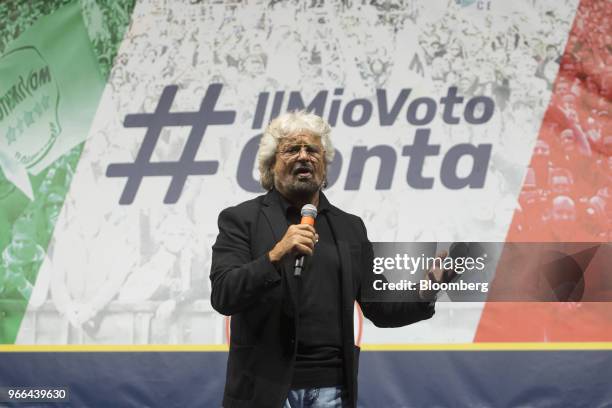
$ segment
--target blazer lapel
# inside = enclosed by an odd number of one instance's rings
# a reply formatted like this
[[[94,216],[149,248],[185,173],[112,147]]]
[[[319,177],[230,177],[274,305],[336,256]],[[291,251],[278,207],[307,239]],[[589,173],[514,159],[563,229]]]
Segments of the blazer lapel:
[[[262,210],[267,219],[273,233],[275,242],[279,242],[284,235],[288,227],[286,219],[283,213],[281,205],[271,192],[269,192],[264,196]]]
[[[283,209],[278,201],[271,192],[268,192],[263,199],[262,211],[268,222],[273,234],[274,240],[274,244],[281,240],[288,228],[286,217],[283,213]],[[296,310],[297,290],[297,284],[296,280],[293,276],[293,268],[295,260],[293,257],[287,256],[280,265],[283,275],[291,296],[292,305],[295,311]]]

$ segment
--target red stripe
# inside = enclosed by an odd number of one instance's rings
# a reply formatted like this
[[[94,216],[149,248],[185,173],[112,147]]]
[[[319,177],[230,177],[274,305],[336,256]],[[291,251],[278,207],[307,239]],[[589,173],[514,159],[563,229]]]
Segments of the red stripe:
[[[506,242],[609,242],[612,237],[612,103],[612,8],[607,0],[582,0],[579,5],[555,82],[550,103],[545,114],[531,161],[519,198],[520,208],[515,212],[507,237]],[[485,305],[474,341],[612,341],[612,303],[491,303]],[[605,285],[612,287],[609,256],[599,251],[584,270],[585,288]],[[500,262],[496,275],[513,269]],[[536,285],[540,276],[533,276],[523,285]],[[547,62],[544,57],[540,64],[543,69]]]

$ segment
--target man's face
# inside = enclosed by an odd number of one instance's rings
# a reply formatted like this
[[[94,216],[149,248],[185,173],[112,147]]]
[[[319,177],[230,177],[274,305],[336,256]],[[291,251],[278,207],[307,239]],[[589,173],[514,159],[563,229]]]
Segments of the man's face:
[[[573,203],[568,199],[564,200],[556,200],[553,204],[552,217],[554,222],[561,223],[570,223],[575,221],[576,215],[575,207]]]
[[[575,141],[574,133],[572,129],[565,129],[561,134],[561,144],[563,148],[566,152],[571,152],[574,150],[576,142]]]
[[[53,226],[55,224],[61,210],[62,202],[62,198],[59,194],[51,193],[48,197],[47,202],[45,205],[45,209],[47,218]]]
[[[567,94],[565,95],[564,95],[562,100],[563,106],[566,110],[568,110],[573,109],[573,108],[575,104],[575,97],[571,94]]]
[[[449,53],[454,57],[459,57],[461,53],[461,48],[458,43],[453,43],[449,48]]]
[[[567,176],[561,175],[555,175],[552,179],[552,191],[558,194],[568,194],[571,190],[571,185],[570,181]]]
[[[254,76],[261,75],[265,72],[265,65],[260,55],[250,55],[245,59],[244,64],[244,70],[248,73]]]
[[[569,91],[569,85],[565,82],[560,82],[557,86],[556,91],[557,89],[558,94],[563,95],[567,94]]]
[[[276,158],[273,168],[275,188],[282,194],[286,196],[300,198],[309,198],[322,187],[326,172],[325,152],[319,137],[309,133],[297,133],[281,139],[277,149]]]
[[[28,261],[34,258],[36,246],[35,242],[32,238],[25,234],[21,233],[16,233],[12,239],[13,255],[21,261]]]

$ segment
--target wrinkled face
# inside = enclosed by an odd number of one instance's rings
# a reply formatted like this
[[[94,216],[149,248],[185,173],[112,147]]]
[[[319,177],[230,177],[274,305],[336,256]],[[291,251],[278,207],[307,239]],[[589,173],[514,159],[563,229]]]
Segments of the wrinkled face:
[[[320,137],[309,133],[297,133],[281,139],[279,143],[273,168],[275,187],[283,196],[308,199],[320,189],[325,179],[326,169],[325,153]]]

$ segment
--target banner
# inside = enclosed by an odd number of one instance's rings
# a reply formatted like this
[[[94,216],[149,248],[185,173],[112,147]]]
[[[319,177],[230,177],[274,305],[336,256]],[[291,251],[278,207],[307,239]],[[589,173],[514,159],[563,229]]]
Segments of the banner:
[[[496,251],[487,264],[487,291],[471,301],[457,302],[452,291],[441,294],[434,318],[393,330],[377,328],[355,308],[355,343],[367,351],[361,367],[370,382],[380,372],[381,386],[361,385],[364,407],[383,397],[389,406],[452,405],[430,390],[421,390],[412,401],[400,375],[416,375],[422,367],[400,368],[400,360],[437,361],[450,379],[512,362],[510,382],[526,370],[511,353],[533,354],[550,367],[560,360],[570,372],[609,371],[612,320],[610,272],[612,225],[610,106],[612,80],[609,26],[612,8],[607,0],[483,0],[311,1],[138,1],[106,2],[53,1],[41,8],[12,4],[0,9],[0,14],[8,23],[0,43],[0,251],[0,341],[6,351],[53,352],[32,359],[41,367],[55,360],[66,362],[66,372],[78,373],[80,363],[105,373],[110,369],[97,353],[152,351],[152,372],[178,370],[163,353],[215,352],[195,357],[204,367],[208,395],[182,400],[185,406],[218,406],[223,381],[214,378],[223,368],[230,333],[228,319],[211,309],[209,273],[218,215],[223,209],[264,193],[257,168],[257,145],[268,122],[283,112],[306,109],[328,120],[336,156],[329,166],[326,194],[332,204],[363,219],[371,242],[428,248],[425,257],[456,242],[489,243]],[[563,302],[494,302],[491,297],[518,274],[517,252],[534,259],[537,248],[551,248],[578,265],[579,275],[521,275],[522,284],[535,289],[544,278]],[[536,400],[553,404],[563,401],[534,393],[538,386],[521,382],[502,398],[509,407]],[[475,375],[458,405],[497,405]],[[607,404],[612,397],[604,387],[593,387],[592,403]],[[550,375],[540,384],[571,381]],[[81,393],[74,398],[86,404],[91,397]],[[75,350],[92,352],[82,356],[65,356]],[[470,352],[482,353],[471,366]],[[518,299],[527,292],[513,286]],[[154,405],[144,398],[134,405]]]

